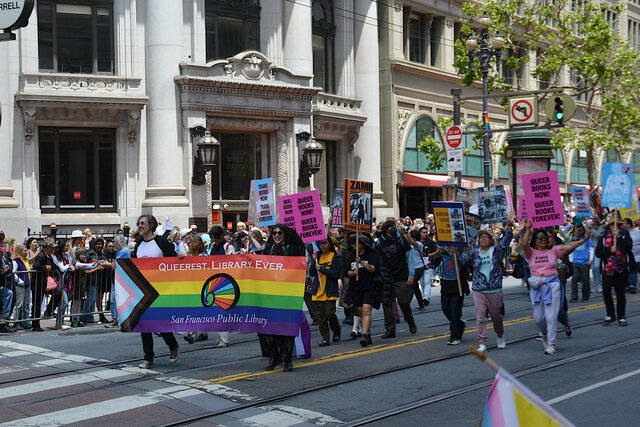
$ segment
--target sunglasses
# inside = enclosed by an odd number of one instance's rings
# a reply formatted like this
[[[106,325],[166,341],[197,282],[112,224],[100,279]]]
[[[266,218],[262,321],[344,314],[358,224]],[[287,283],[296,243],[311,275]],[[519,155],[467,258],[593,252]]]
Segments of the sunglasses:
[[[536,238],[539,240],[549,240],[549,237],[547,236],[537,236]]]
[[[144,226],[147,224],[144,222],[139,222],[138,221],[137,226]]]
[[[282,235],[285,233],[282,231],[273,231],[272,230],[271,235]]]

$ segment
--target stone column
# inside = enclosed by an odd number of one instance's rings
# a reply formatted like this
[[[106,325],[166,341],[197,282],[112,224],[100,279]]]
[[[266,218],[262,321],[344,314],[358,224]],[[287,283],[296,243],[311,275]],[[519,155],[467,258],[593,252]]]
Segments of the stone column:
[[[19,204],[14,198],[14,188],[12,184],[13,147],[14,143],[13,133],[14,125],[13,114],[14,109],[13,98],[13,92],[11,86],[13,82],[12,78],[17,78],[16,73],[11,73],[10,66],[11,62],[18,60],[14,55],[13,59],[10,50],[14,47],[16,42],[8,42],[0,43],[0,82],[0,106],[1,110],[0,139],[0,151],[4,160],[0,169],[0,208],[16,208]],[[18,141],[24,142],[23,138],[19,136]]]
[[[283,58],[284,66],[295,74],[309,76],[313,75],[312,35],[311,4],[311,0],[284,1],[283,28],[284,37]]]
[[[373,182],[374,194],[374,209],[387,207],[381,188],[381,179],[379,95],[379,75],[377,3],[366,0],[354,0],[354,40],[355,62],[355,97],[362,100],[361,108],[367,119],[360,131],[360,136],[355,144],[354,151],[355,172],[358,179]],[[377,212],[377,217],[383,217]]]
[[[354,97],[354,63],[353,40],[353,5],[352,0],[336,0],[334,4],[335,8],[339,13],[334,12],[334,16],[336,27],[335,50],[336,93],[342,96],[350,98]]]
[[[180,143],[182,135],[179,125],[179,92],[173,78],[179,74],[178,64],[183,60],[183,5],[182,1],[166,0],[157,0],[146,4],[145,23],[146,47],[146,87],[149,100],[147,107],[147,148],[148,182],[146,190],[146,199],[142,202],[142,207],[174,207],[189,206],[183,179],[182,147]]]

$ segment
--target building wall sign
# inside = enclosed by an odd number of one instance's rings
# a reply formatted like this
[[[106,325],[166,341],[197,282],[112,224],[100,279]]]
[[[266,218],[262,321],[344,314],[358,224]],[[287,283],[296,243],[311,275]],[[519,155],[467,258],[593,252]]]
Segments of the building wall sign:
[[[34,0],[16,0],[6,1],[0,0],[0,29],[8,31],[20,28],[26,26],[33,9],[34,4]]]

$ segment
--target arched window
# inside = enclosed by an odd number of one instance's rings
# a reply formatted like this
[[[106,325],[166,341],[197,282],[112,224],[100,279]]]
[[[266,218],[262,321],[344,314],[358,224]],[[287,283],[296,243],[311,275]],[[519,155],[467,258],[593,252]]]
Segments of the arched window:
[[[418,150],[419,143],[429,136],[434,137],[438,142],[442,141],[434,121],[430,118],[426,116],[422,116],[415,121],[408,135],[405,151],[404,160],[404,171],[415,172],[447,173],[446,163],[440,168],[436,170],[427,170],[428,162],[426,155]]]
[[[640,187],[640,152],[634,152],[632,159],[633,165],[633,185],[637,187]]]
[[[571,183],[577,183],[584,184],[588,183],[587,156],[587,152],[584,150],[575,150],[573,155],[571,173]]]
[[[483,176],[483,153],[481,149],[474,148],[474,134],[463,135],[463,139],[464,149],[470,150],[468,154],[464,156],[464,164],[463,175],[474,176]],[[476,131],[481,129],[473,124],[465,127],[465,131]]]
[[[619,163],[620,161],[620,157],[616,149],[609,149],[605,154],[605,158],[604,162],[611,163]]]
[[[552,158],[550,164],[550,170],[556,170],[558,175],[558,182],[566,182],[566,172],[564,162],[564,156],[562,150],[558,149],[556,151],[555,158]]]

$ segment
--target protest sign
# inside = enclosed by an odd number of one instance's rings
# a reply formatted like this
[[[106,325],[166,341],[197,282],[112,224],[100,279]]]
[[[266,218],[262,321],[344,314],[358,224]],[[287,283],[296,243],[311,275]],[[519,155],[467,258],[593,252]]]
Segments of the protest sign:
[[[510,189],[505,187],[505,194],[507,202],[508,212],[510,212],[514,210],[513,203],[512,194]]]
[[[634,221],[640,220],[640,214],[638,210],[639,203],[638,202],[638,198],[637,189],[632,190],[632,198],[631,202],[632,206],[631,208],[622,208],[618,209],[619,212],[622,219],[628,218]]]
[[[284,196],[279,196],[279,202],[280,222],[295,229],[302,239],[304,243],[325,239],[326,233],[318,190],[311,191]]]
[[[343,188],[336,188],[333,200],[331,207],[331,222],[330,226],[333,228],[342,228],[343,220]]]
[[[477,204],[477,194],[475,190],[471,189],[467,189],[462,187],[456,186],[455,195],[454,200],[463,203],[466,211],[470,211],[471,207]]]
[[[478,209],[478,213],[483,219],[484,223],[505,222],[507,219],[507,203],[506,194],[502,185],[498,185],[496,186],[477,188]]]
[[[564,210],[560,194],[557,171],[553,170],[552,171],[542,172],[522,176],[523,181],[523,185],[529,216],[534,228],[538,228],[556,225],[561,225],[565,224]]]
[[[576,214],[579,214],[591,216],[591,212],[589,200],[589,193],[587,187],[571,187],[570,189],[571,193]]]
[[[239,331],[294,336],[298,334],[302,310],[307,265],[303,257],[288,257],[253,255],[230,255],[175,258],[118,259],[115,275],[115,289],[119,324],[123,332]]]
[[[482,226],[482,218],[478,215],[469,212],[465,212],[468,236],[470,245],[473,245],[476,239],[481,226]]]
[[[358,232],[370,233],[372,229],[373,215],[373,183],[369,182],[344,179],[344,185],[343,189],[344,197],[343,220],[343,228]]]
[[[256,202],[256,222],[259,227],[275,225],[276,221],[275,204],[273,190],[273,183],[272,178],[267,178],[254,181],[254,187]]]
[[[594,215],[597,215],[601,221],[604,221],[610,213],[610,209],[606,208],[601,205],[601,191],[599,187],[596,187],[589,195],[589,201],[593,211]]]
[[[525,197],[523,196],[517,196],[518,204],[518,218],[520,222],[522,222],[526,219],[528,218],[528,214],[526,204]]]
[[[464,210],[464,206],[462,202],[432,202],[432,207],[434,215],[437,239],[439,246],[446,246],[467,247],[469,240],[467,229],[466,218]]]
[[[604,163],[602,171],[602,193],[601,206],[611,208],[631,208],[631,197],[633,186],[632,176],[633,164],[629,163]]]
[[[248,215],[247,222],[252,225],[256,224],[256,209],[255,186],[255,180],[251,180],[250,187],[249,200],[248,211]]]

